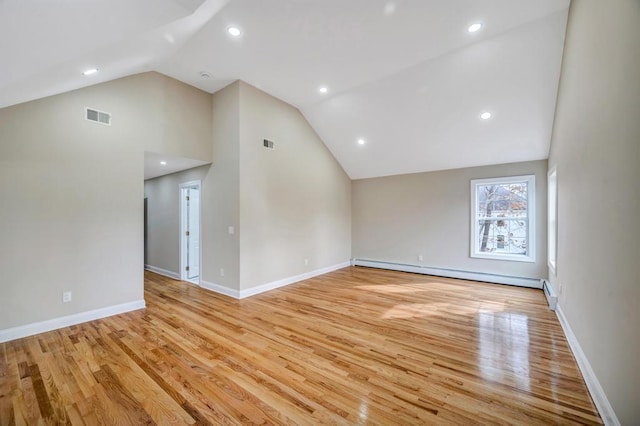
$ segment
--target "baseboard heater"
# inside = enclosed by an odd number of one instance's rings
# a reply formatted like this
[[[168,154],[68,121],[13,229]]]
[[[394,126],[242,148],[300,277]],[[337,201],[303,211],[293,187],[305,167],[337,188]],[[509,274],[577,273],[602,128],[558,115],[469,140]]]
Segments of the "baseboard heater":
[[[555,311],[557,306],[557,296],[554,289],[553,288],[548,280],[544,279],[541,280],[541,281],[545,295],[546,298],[548,302],[549,308],[553,311]]]
[[[475,272],[443,268],[380,261],[361,259],[352,259],[352,265],[400,271],[451,278],[455,278],[476,281],[510,285],[540,289],[542,289],[542,281],[538,278],[530,278],[480,272]]]

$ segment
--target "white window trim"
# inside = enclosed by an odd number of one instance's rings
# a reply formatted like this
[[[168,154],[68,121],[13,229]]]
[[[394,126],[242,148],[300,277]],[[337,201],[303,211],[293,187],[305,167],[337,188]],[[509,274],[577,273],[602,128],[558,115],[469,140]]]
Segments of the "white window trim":
[[[535,175],[525,175],[523,176],[501,177],[497,178],[477,179],[471,180],[470,185],[471,200],[470,209],[471,222],[470,223],[470,257],[475,258],[510,261],[528,262],[531,263],[535,262],[536,245],[535,240]],[[519,255],[496,253],[483,253],[479,251],[479,242],[476,236],[479,231],[477,226],[478,222],[476,213],[477,197],[477,187],[481,185],[494,184],[503,184],[506,183],[528,183],[527,198],[527,217],[528,221],[527,232],[527,255]]]
[[[549,271],[555,276],[557,276],[557,268],[558,230],[557,226],[558,210],[558,187],[557,168],[555,166],[549,170],[547,182],[548,190],[548,210],[547,214],[548,224],[547,228],[548,232],[547,239],[548,243],[547,252]]]

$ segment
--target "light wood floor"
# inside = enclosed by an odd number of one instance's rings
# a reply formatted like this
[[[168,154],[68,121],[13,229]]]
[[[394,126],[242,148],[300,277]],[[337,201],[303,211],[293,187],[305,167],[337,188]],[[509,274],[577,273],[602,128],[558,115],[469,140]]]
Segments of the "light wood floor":
[[[405,424],[481,424],[601,423],[555,315],[548,311],[542,291],[353,267],[239,301],[148,272],[144,275],[147,309],[0,344],[0,424],[121,424]]]

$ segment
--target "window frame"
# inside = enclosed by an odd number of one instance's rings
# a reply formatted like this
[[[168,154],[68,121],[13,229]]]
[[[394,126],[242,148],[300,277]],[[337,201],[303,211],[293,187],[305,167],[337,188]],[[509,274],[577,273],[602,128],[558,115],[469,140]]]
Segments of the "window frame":
[[[475,258],[533,263],[536,261],[535,220],[535,175],[523,175],[519,176],[512,176],[491,178],[473,179],[470,182],[470,191],[471,195],[470,212],[471,219],[470,226],[470,257]],[[515,183],[527,183],[527,255],[522,255],[503,253],[496,253],[480,252],[479,247],[480,243],[477,237],[479,230],[477,209],[478,193],[478,187],[494,184],[498,185]]]
[[[555,166],[549,170],[547,177],[547,192],[548,196],[547,205],[547,243],[547,261],[549,269],[555,277],[557,274],[557,262],[558,240],[558,229],[557,225],[558,211],[558,186],[557,167]]]

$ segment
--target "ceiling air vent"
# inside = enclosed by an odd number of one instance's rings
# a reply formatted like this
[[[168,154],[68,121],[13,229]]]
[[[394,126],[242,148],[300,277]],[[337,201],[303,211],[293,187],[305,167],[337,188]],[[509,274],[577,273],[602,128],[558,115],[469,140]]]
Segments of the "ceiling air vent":
[[[274,142],[266,139],[264,139],[263,142],[263,146],[268,149],[274,149],[275,147]]]
[[[86,120],[95,122],[101,124],[107,125],[111,126],[111,114],[106,112],[100,111],[90,108],[86,108]]]

